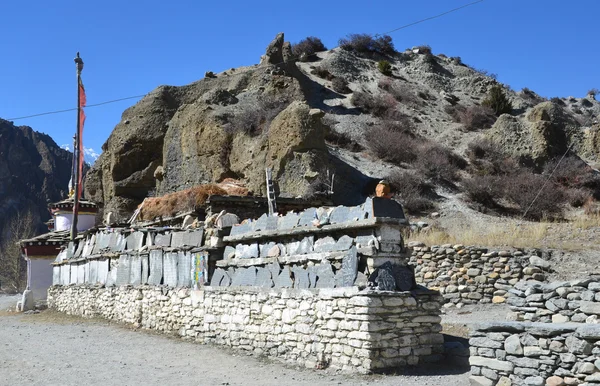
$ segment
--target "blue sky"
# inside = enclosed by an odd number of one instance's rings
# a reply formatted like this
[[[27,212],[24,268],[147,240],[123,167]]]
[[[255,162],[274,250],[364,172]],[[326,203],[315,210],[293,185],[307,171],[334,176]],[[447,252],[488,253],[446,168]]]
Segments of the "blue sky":
[[[287,40],[295,42],[307,36],[318,36],[330,48],[336,46],[339,38],[351,33],[381,33],[465,4],[470,0],[388,1],[321,0],[287,1],[244,1],[132,0],[126,1],[7,0],[0,2],[0,117],[5,119],[76,107],[75,52],[80,51],[85,64],[83,75],[89,104],[136,95],[144,95],[161,84],[182,85],[202,78],[206,70],[217,71],[257,63],[266,46],[278,32],[285,32]],[[398,50],[422,44],[432,45],[433,52],[462,57],[464,63],[497,74],[500,81],[508,84],[517,90],[526,86],[544,96],[584,96],[587,90],[600,87],[599,61],[600,2],[596,0],[486,0],[460,11],[393,33],[394,42]],[[130,100],[86,109],[87,118],[84,136],[85,146],[99,150],[120,118],[121,112],[138,101]],[[75,129],[75,111],[14,121],[51,135],[59,145],[70,143]]]

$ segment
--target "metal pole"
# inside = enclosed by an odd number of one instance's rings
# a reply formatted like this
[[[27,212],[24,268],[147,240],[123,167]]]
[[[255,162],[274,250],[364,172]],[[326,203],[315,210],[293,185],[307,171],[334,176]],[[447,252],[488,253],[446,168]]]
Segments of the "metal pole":
[[[79,198],[78,194],[79,188],[79,175],[80,169],[79,164],[80,160],[79,153],[81,150],[79,147],[80,140],[79,136],[81,109],[80,83],[81,73],[83,66],[83,61],[80,56],[78,51],[75,60],[77,71],[77,124],[75,138],[74,156],[76,159],[76,163],[74,181],[74,193],[73,215],[71,233],[71,241],[73,241],[77,234],[77,230]]]

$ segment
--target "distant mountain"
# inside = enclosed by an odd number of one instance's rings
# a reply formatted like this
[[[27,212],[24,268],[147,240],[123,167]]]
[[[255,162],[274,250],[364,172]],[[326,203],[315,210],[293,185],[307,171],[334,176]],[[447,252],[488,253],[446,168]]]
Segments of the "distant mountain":
[[[93,148],[86,148],[84,145],[84,162],[85,162],[90,165],[93,165],[97,159],[100,155],[100,154],[96,152]],[[65,150],[72,152],[72,145],[64,144],[60,146],[60,147]]]
[[[70,178],[71,169],[72,153],[60,148],[48,135],[37,132],[27,126],[16,126],[11,122],[0,119],[0,237],[5,223],[14,212],[32,209],[37,220],[36,226],[39,233],[45,230],[42,223],[51,217],[47,207],[47,203],[57,201],[66,197],[68,182]]]

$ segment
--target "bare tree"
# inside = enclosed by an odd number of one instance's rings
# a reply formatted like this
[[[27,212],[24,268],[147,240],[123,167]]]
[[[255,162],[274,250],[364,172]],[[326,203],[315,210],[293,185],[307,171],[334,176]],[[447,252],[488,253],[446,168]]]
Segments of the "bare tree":
[[[27,262],[22,256],[19,240],[30,238],[34,235],[35,231],[36,217],[31,209],[26,209],[11,216],[5,224],[4,231],[0,238],[0,283],[3,288],[19,292],[25,289],[27,278]]]

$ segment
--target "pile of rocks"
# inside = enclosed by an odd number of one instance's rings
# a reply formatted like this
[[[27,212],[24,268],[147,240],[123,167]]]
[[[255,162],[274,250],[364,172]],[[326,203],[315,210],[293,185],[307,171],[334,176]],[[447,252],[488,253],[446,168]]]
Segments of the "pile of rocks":
[[[490,323],[477,326],[470,339],[471,385],[489,386],[498,385],[506,386],[517,385],[542,386],[581,385],[600,385],[600,325],[554,324],[509,322],[503,323]]]
[[[589,323],[600,323],[600,278],[589,278],[587,279],[548,283],[532,282],[516,282],[515,287],[509,290],[507,302],[513,312],[508,318],[516,320],[562,323],[568,322]]]
[[[443,300],[438,292],[426,290],[403,292],[360,291],[355,287],[316,290],[268,289],[253,287],[205,287],[202,291],[162,286],[136,286],[108,287],[84,285],[51,286],[48,298],[49,307],[70,314],[88,317],[101,317],[167,333],[174,333],[182,337],[204,343],[211,343],[229,346],[313,368],[330,367],[346,371],[363,373],[390,368],[420,364],[439,360],[444,351],[440,312]]]
[[[424,285],[431,289],[439,290],[447,301],[447,306],[477,303],[504,303],[508,292],[519,280],[535,280],[544,281],[545,273],[549,268],[549,263],[536,255],[539,251],[529,251],[519,250],[489,251],[485,248],[469,247],[448,244],[428,247],[421,243],[412,243],[407,246],[413,249],[409,264],[415,266],[416,283]]]

